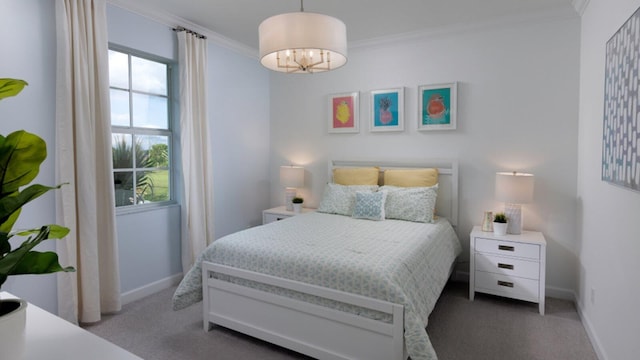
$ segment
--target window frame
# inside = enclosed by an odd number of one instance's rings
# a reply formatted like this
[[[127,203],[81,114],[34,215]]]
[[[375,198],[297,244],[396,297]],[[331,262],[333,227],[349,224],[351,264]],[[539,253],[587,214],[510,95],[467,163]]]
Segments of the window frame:
[[[108,49],[126,54],[128,58],[128,66],[129,88],[113,87],[109,84],[109,90],[122,90],[127,91],[129,98],[129,122],[130,126],[110,125],[112,135],[123,134],[131,136],[132,146],[135,146],[135,136],[155,135],[168,137],[168,151],[169,165],[166,169],[169,173],[168,181],[169,200],[140,204],[135,203],[130,205],[115,206],[116,215],[152,210],[157,208],[173,206],[178,203],[176,192],[176,169],[178,169],[174,156],[177,143],[176,120],[174,105],[174,100],[176,96],[176,90],[174,86],[174,79],[175,61],[162,57],[115,44],[109,43]],[[133,113],[132,98],[134,94],[139,94],[155,96],[164,96],[156,94],[132,89],[131,56],[137,57],[166,65],[167,75],[167,129],[146,128],[133,126]],[[115,174],[119,172],[133,172],[135,180],[135,173],[143,171],[164,170],[164,168],[149,168],[137,167],[135,155],[132,159],[133,168],[112,168],[112,184],[115,180]]]

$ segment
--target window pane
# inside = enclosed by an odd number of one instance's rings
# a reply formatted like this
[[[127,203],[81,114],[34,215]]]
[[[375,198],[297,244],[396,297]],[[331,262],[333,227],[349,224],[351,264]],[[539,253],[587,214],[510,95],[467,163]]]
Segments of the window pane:
[[[133,56],[131,57],[132,77],[132,90],[162,95],[167,95],[167,65]]]
[[[110,86],[128,89],[129,87],[128,64],[128,55],[126,54],[111,50],[109,50],[109,70]]]
[[[133,126],[135,127],[159,129],[168,129],[168,119],[167,98],[163,97],[140,94],[133,94]]]
[[[111,122],[112,126],[123,126],[130,127],[129,106],[129,92],[121,90],[110,89],[111,115]]]
[[[169,136],[153,135],[140,135],[136,137],[136,143],[140,149],[140,156],[136,159],[141,159],[137,163],[137,167],[142,168],[168,168],[169,164],[169,147],[168,149],[169,140]]]
[[[122,206],[127,206],[134,205],[133,176],[133,172],[129,171],[130,172],[115,172],[114,175],[115,201],[117,207]]]
[[[124,134],[112,133],[112,146],[113,168],[116,169],[129,169],[133,168],[133,159],[132,138],[130,134]]]
[[[138,201],[144,203],[166,201],[170,200],[169,183],[169,170],[158,170],[156,171],[151,171],[139,172],[138,181],[138,186],[136,192],[138,195]]]

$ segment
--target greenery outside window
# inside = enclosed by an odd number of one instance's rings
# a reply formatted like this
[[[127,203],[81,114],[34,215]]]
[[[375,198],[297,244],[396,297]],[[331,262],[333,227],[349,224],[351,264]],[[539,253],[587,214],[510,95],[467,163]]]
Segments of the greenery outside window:
[[[171,151],[172,137],[170,111],[170,67],[168,63],[119,50],[109,49],[109,67],[111,110],[113,170],[116,207],[135,206],[172,201],[171,181],[172,177]]]

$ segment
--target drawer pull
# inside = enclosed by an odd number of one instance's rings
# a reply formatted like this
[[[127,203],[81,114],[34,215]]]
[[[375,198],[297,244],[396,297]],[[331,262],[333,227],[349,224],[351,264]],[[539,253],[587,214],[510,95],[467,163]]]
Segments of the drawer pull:
[[[497,283],[500,286],[512,288],[514,287],[514,284],[511,282],[502,281],[498,280]]]
[[[514,270],[514,265],[510,264],[508,264],[498,263],[498,268],[513,270]]]
[[[508,251],[514,252],[512,251],[514,251],[514,247],[513,246],[499,245],[499,250]]]

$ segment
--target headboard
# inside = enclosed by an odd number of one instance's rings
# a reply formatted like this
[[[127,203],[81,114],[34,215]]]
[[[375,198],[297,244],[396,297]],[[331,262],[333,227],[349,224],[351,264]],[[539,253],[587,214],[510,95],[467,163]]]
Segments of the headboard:
[[[426,159],[413,162],[390,161],[348,160],[329,160],[329,180],[333,181],[332,176],[334,168],[348,167],[362,167],[375,166],[379,167],[382,174],[385,169],[400,169],[423,168],[437,168],[439,173],[438,180],[438,195],[436,207],[436,215],[447,218],[453,226],[457,226],[458,218],[458,164],[457,160],[445,159]]]

